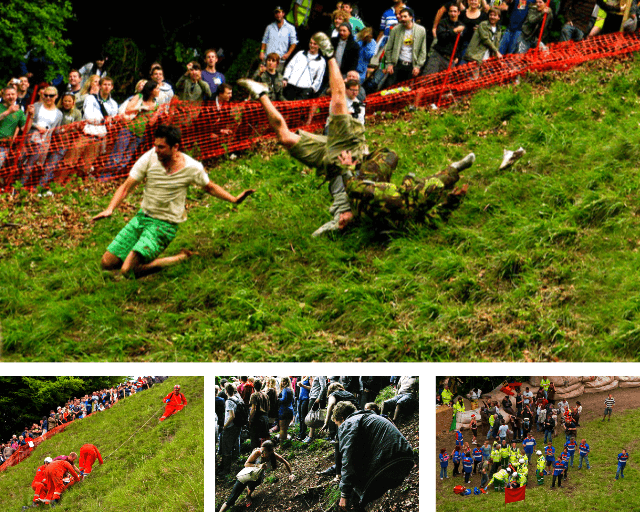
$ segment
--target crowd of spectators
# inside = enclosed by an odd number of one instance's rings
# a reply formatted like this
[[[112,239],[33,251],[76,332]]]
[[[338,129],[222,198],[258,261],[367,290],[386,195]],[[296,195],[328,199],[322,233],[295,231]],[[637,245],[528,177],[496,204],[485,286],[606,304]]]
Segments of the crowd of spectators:
[[[222,458],[222,466],[227,472],[232,457],[238,455],[241,440],[249,438],[252,449],[258,447],[274,433],[274,442],[278,444],[292,438],[288,431],[291,425],[300,424],[297,440],[308,444],[320,437],[330,441],[335,439],[336,429],[330,420],[332,408],[341,401],[349,401],[361,411],[368,404],[374,402],[381,390],[391,384],[397,392],[396,396],[386,401],[380,413],[394,421],[398,421],[402,412],[412,411],[416,405],[417,382],[415,378],[399,377],[305,376],[275,377],[253,377],[243,376],[229,381],[222,379],[216,389],[216,439],[220,442],[219,453]],[[308,429],[304,420],[309,410],[326,409],[326,422],[324,428]]]
[[[34,440],[59,426],[76,420],[85,418],[92,413],[107,410],[120,400],[137,393],[151,388],[156,383],[163,382],[167,377],[149,377],[140,377],[136,380],[123,383],[115,387],[98,390],[80,397],[71,398],[64,404],[51,409],[48,415],[44,415],[37,423],[26,425],[21,433],[12,435],[11,439],[0,445],[0,464],[2,464],[16,452],[23,450],[32,450],[34,446]]]
[[[337,2],[335,11],[314,4],[313,0],[293,0],[287,13],[280,5],[274,9],[272,22],[266,24],[253,78],[269,85],[269,98],[279,101],[307,99],[327,94],[326,62],[310,37],[313,31],[322,30],[331,36],[340,68],[346,80],[357,81],[359,103],[365,95],[417,76],[440,72],[452,63],[459,65],[514,53],[524,53],[536,47],[541,37],[541,48],[551,40],[552,28],[556,26],[560,41],[578,41],[597,34],[620,30],[626,3],[615,0],[553,0],[548,8],[545,0],[463,0],[442,2],[433,20],[423,20],[402,0],[396,0],[379,18],[371,13],[369,27],[358,14],[358,4],[348,1]],[[131,161],[149,126],[156,124],[174,96],[186,102],[213,102],[218,110],[233,100],[233,88],[218,69],[218,54],[214,48],[204,51],[204,61],[193,60],[187,64],[184,74],[172,82],[165,78],[162,64],[154,62],[128,99],[119,104],[112,95],[114,83],[109,74],[108,57],[102,56],[68,73],[66,84],[60,75],[51,83],[30,83],[37,78],[30,68],[32,62],[26,58],[20,76],[11,77],[3,90],[0,106],[0,169],[8,156],[13,142],[19,133],[26,133],[25,149],[17,158],[21,173],[8,179],[19,178],[24,186],[35,169],[39,170],[37,184],[46,187],[54,177],[62,183],[72,174],[108,179],[116,169]],[[624,31],[637,30],[637,0],[632,0]],[[126,117],[125,127],[110,128],[117,115]],[[33,85],[38,85],[38,101],[30,106]],[[353,115],[364,113],[364,107]]]
[[[574,454],[580,441],[578,434],[579,421],[582,411],[581,401],[575,400],[573,408],[566,399],[556,399],[554,383],[542,376],[540,387],[535,392],[528,386],[504,384],[501,389],[506,393],[500,401],[482,394],[481,390],[474,388],[466,395],[471,402],[471,410],[478,412],[472,415],[469,428],[471,441],[468,436],[467,429],[457,428],[452,424],[452,448],[440,447],[440,479],[448,478],[449,461],[453,466],[452,477],[463,476],[465,484],[470,484],[473,475],[480,475],[480,487],[485,487],[492,477],[502,470],[499,479],[508,472],[525,478],[517,481],[526,482],[529,464],[537,462],[533,454],[546,450],[545,445],[552,446],[554,438],[561,436],[561,444],[572,467]],[[453,407],[454,415],[458,412],[465,412],[464,399],[451,393],[448,385],[444,385],[437,393],[437,403]],[[556,460],[550,455],[544,455],[545,467]],[[485,441],[478,439],[486,433]],[[566,468],[562,468],[566,478]]]
[[[216,387],[216,435],[221,461],[216,472],[217,476],[230,474],[232,461],[239,457],[242,439],[250,439],[251,455],[244,467],[254,467],[259,459],[264,462],[265,455],[274,454],[274,447],[285,443],[293,437],[287,432],[296,422],[300,425],[297,441],[306,444],[320,438],[333,443],[335,464],[326,470],[318,472],[318,476],[333,476],[341,489],[341,507],[349,500],[359,501],[362,506],[376,499],[385,491],[400,485],[413,466],[413,450],[395,425],[416,409],[418,400],[418,377],[290,376],[276,378],[268,376],[258,377],[242,376],[238,378],[222,379]],[[240,472],[229,501],[221,508],[221,512],[234,505],[243,489],[249,484],[249,495],[262,480],[251,482],[243,480]],[[322,411],[323,424],[307,429],[305,418],[313,416],[314,411]],[[394,391],[393,396],[382,402],[382,409],[375,401],[382,390],[392,385]],[[287,469],[292,476],[292,468],[287,463]],[[377,485],[370,485],[375,478]]]

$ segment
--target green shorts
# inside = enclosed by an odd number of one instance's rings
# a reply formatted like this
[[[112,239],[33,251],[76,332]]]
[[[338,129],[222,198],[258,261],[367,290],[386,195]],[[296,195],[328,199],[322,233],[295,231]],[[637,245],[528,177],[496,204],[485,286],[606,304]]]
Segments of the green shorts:
[[[124,262],[124,261],[131,251],[134,251],[141,255],[145,263],[149,262],[157,258],[168,246],[175,237],[178,229],[178,225],[153,218],[140,211],[139,211],[135,217],[129,221],[125,227],[121,230],[113,241],[108,247],[107,251],[113,254]]]
[[[353,159],[361,161],[366,148],[365,133],[364,125],[355,120],[351,115],[330,115],[327,136],[314,134],[301,130],[299,134],[301,138],[289,151],[292,156],[307,166],[315,168],[318,175],[322,175],[330,179],[338,172],[339,161],[338,156],[344,151],[351,151]]]

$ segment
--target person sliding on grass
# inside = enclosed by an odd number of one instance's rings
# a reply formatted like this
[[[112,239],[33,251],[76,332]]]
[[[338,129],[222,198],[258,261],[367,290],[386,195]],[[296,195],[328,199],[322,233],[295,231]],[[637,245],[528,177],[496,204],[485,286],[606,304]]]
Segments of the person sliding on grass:
[[[52,461],[52,457],[46,457],[42,466],[38,467],[36,474],[31,485],[34,492],[33,504],[39,503],[40,498],[46,497],[46,491],[45,478],[44,474],[47,467]],[[23,510],[28,508],[30,507],[23,507]]]
[[[272,469],[276,470],[278,462],[283,463],[289,474],[289,481],[293,481],[295,477],[292,471],[291,465],[281,456],[275,452],[275,449],[272,441],[265,441],[260,448],[255,449],[251,454],[245,463],[245,468],[238,475],[230,496],[226,502],[221,507],[219,512],[224,512],[233,506],[245,488],[248,488],[246,502],[248,508],[252,502],[252,492],[264,481],[264,474],[270,462]]]
[[[466,192],[466,186],[461,189],[453,189],[459,178],[459,172],[471,166],[475,159],[473,153],[441,172],[428,178],[416,178],[411,174],[405,177],[400,187],[390,183],[391,176],[398,163],[397,155],[384,147],[369,154],[366,146],[364,126],[349,114],[346,96],[345,83],[334,55],[334,49],[327,35],[319,32],[313,37],[327,61],[331,94],[330,112],[327,135],[317,135],[302,131],[295,133],[290,131],[284,118],[269,99],[267,85],[247,79],[239,79],[238,84],[247,89],[252,97],[260,102],[279,141],[296,160],[316,169],[317,174],[328,179],[333,201],[330,211],[334,218],[316,231],[314,237],[328,230],[343,229],[357,217],[368,217],[377,222],[396,224],[407,218],[420,221],[432,216],[436,207],[443,217],[448,217],[449,212],[458,206]]]
[[[163,400],[166,404],[165,410],[163,414],[159,419],[159,421],[163,421],[167,418],[179,411],[188,403],[186,398],[184,394],[180,392],[180,385],[175,385],[173,392],[167,395]]]
[[[46,481],[47,491],[46,498],[42,499],[42,492],[40,498],[40,502],[51,503],[53,505],[59,502],[61,497],[62,492],[76,482],[82,479],[76,472],[72,464],[65,460],[55,460],[48,465],[44,471],[44,478]],[[63,480],[64,476],[68,471],[71,475],[74,481],[66,486]]]
[[[93,217],[93,221],[109,217],[128,195],[143,180],[147,179],[140,211],[119,233],[102,257],[101,265],[104,270],[119,270],[124,276],[132,272],[137,278],[160,271],[164,267],[179,263],[192,255],[191,251],[184,249],[176,255],[162,258],[158,257],[175,237],[180,224],[186,220],[185,202],[188,187],[193,184],[202,188],[211,195],[238,205],[256,191],[250,188],[235,197],[210,180],[201,163],[181,152],[181,131],[176,127],[161,125],[155,131],[154,148],[145,153],[134,165],[124,183],[118,188],[106,210]]]

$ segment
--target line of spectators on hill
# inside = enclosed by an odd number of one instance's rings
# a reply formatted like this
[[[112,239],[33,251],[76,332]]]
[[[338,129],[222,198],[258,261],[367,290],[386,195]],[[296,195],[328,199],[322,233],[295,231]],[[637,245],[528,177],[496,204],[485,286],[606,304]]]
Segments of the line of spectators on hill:
[[[620,29],[624,3],[614,0],[559,0],[547,7],[545,0],[465,0],[444,2],[428,27],[423,26],[413,9],[402,0],[393,0],[393,4],[373,26],[367,26],[358,15],[358,5],[350,1],[338,2],[332,11],[309,0],[293,0],[288,13],[280,6],[275,7],[272,22],[267,23],[256,60],[254,79],[268,84],[270,99],[281,101],[313,98],[327,93],[326,62],[309,36],[315,31],[323,31],[331,35],[338,62],[345,79],[358,81],[360,102],[366,95],[416,76],[442,71],[451,63],[477,62],[511,53],[523,53],[536,46],[543,26],[542,45],[549,41],[554,20],[562,20],[559,41],[576,40]],[[234,98],[233,88],[218,69],[218,50],[211,48],[204,51],[204,61],[195,59],[187,64],[183,75],[173,83],[165,79],[162,64],[153,62],[146,77],[138,82],[132,95],[120,104],[113,98],[114,82],[109,75],[108,56],[98,56],[95,60],[69,72],[66,84],[60,75],[50,84],[42,83],[41,61],[26,59],[19,75],[10,79],[2,92],[0,107],[0,169],[9,155],[15,138],[22,131],[28,134],[24,153],[18,156],[21,175],[5,178],[5,186],[19,178],[24,186],[36,170],[39,186],[47,186],[54,177],[62,183],[72,174],[108,179],[113,172],[129,163],[144,140],[147,126],[154,126],[173,97],[192,102],[212,102],[219,111]],[[623,27],[627,31],[637,30],[637,0],[631,0],[629,18]],[[116,116],[126,116],[128,123],[118,124],[115,144],[105,138]],[[39,85],[39,101],[30,106],[33,84]],[[113,156],[100,162],[99,177],[95,168],[97,158],[108,152]],[[223,126],[215,136],[231,135],[234,130]]]
[[[85,418],[91,413],[103,411],[110,408],[119,401],[133,394],[149,389],[156,383],[163,382],[167,377],[140,377],[136,380],[123,383],[115,387],[97,390],[92,393],[70,399],[63,405],[51,410],[48,415],[44,415],[38,422],[24,428],[20,434],[15,434],[5,443],[0,444],[0,464],[4,463],[16,452],[23,450],[32,450],[34,446],[33,441],[56,427],[76,420]]]

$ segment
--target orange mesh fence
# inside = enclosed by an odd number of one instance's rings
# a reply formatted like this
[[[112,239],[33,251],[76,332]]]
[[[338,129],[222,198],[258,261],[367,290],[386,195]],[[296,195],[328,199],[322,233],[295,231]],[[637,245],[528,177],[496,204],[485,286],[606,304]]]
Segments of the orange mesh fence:
[[[121,116],[112,117],[105,126],[104,136],[92,136],[84,121],[39,133],[27,133],[23,141],[16,141],[11,145],[6,139],[0,141],[0,186],[8,191],[16,181],[27,187],[48,187],[54,182],[64,185],[73,175],[100,180],[109,180],[126,176],[137,158],[152,147],[154,125],[158,123],[171,124],[181,127],[183,138],[182,149],[201,160],[251,148],[258,141],[274,136],[260,104],[254,101],[235,103],[219,106],[214,102],[196,104],[175,100],[160,107],[157,115],[145,125]],[[433,105],[444,107],[481,89],[512,82],[527,71],[539,72],[567,70],[586,61],[632,53],[640,49],[640,37],[636,34],[614,33],[591,38],[585,41],[550,44],[546,51],[532,50],[524,54],[508,55],[501,59],[490,59],[479,65],[475,63],[463,65],[434,75],[422,76],[399,85],[394,89],[369,95],[366,100],[367,115],[377,112],[396,112],[409,106],[422,107]],[[313,131],[322,128],[327,121],[330,99],[325,98],[276,104],[292,131],[299,129]]]
[[[63,431],[75,421],[82,421],[80,420],[73,420],[73,421],[60,425],[48,431],[43,435],[33,439],[34,448],[32,448],[27,445],[19,447],[19,449],[14,452],[11,457],[4,462],[0,467],[0,472],[2,472],[9,468],[14,466],[31,456],[33,449],[44,441]],[[86,416],[88,417],[97,413],[95,412]]]

